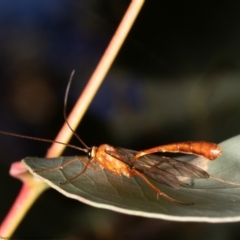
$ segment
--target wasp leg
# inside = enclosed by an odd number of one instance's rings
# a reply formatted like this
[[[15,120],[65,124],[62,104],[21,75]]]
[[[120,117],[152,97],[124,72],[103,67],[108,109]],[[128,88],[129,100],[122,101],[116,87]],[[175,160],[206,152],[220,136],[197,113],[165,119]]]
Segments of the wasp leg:
[[[66,180],[67,181],[60,182],[61,185],[66,184],[74,180],[84,173],[87,169],[88,167],[95,170],[99,170],[103,169],[101,167],[97,167],[92,165],[91,162],[92,159],[89,159],[88,161],[81,159],[81,160],[85,165],[84,169],[79,173],[75,176],[71,178]]]
[[[77,157],[64,164],[54,168],[39,170],[34,171],[34,173],[38,173],[39,174],[43,173],[52,172],[61,169],[61,170],[63,169],[70,164],[74,163],[72,162],[81,161],[85,165],[84,169],[78,174],[75,176],[71,178],[66,180],[67,181],[60,182],[60,184],[65,184],[70,182],[78,177],[85,172],[88,167],[93,169],[96,170],[101,170],[101,167],[93,166],[90,161],[91,160],[86,161],[88,160],[81,159],[78,157]]]
[[[74,162],[79,161],[79,158],[75,158],[66,163],[57,167],[53,168],[46,169],[33,171],[35,173],[43,173],[50,172],[65,168],[66,166]]]
[[[90,163],[88,163],[89,161],[82,159],[76,158],[74,159],[73,159],[66,163],[57,167],[48,169],[38,170],[32,171],[35,173],[43,173],[50,172],[65,168],[65,167],[74,162],[79,161],[83,162],[85,166],[86,165],[89,165],[86,167],[88,167],[95,170],[100,170],[103,168],[96,166],[94,166]]]
[[[96,171],[100,170],[104,169],[103,168],[99,166],[95,166],[90,162],[89,164],[88,161],[84,160],[80,160],[86,165],[89,165],[86,167],[93,169],[94,170],[98,170]]]
[[[133,175],[137,175],[138,176],[148,184],[157,194],[157,199],[160,196],[164,197],[166,199],[177,204],[186,205],[194,205],[194,203],[187,203],[179,201],[171,197],[164,193],[149,181],[144,175],[144,174],[141,173],[137,170],[133,168],[132,171]]]
[[[94,166],[91,162],[91,160],[77,159],[79,160],[86,166],[88,167],[86,168],[90,168],[94,170],[102,170],[103,168],[99,166]]]

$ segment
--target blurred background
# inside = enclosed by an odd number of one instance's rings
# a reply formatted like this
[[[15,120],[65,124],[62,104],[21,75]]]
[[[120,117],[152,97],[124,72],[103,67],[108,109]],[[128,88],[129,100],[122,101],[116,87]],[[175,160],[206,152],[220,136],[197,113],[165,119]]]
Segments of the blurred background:
[[[176,141],[203,140],[221,142],[240,133],[240,24],[239,7],[240,3],[199,1],[146,1],[144,6],[132,30],[99,91],[79,127],[77,132],[89,146],[105,143],[126,148],[138,150]],[[63,113],[63,101],[66,88],[71,71],[76,70],[68,101],[69,112],[89,79],[118,25],[130,1],[94,0],[76,0],[6,1],[0,0],[0,129],[21,134],[53,139],[64,122]],[[61,237],[68,239],[157,239],[161,238],[176,239],[240,239],[239,223],[226,224],[182,223],[129,216],[91,207],[65,197],[52,189],[43,194],[30,211],[15,233],[16,236]],[[21,187],[21,182],[10,177],[8,173],[11,163],[28,156],[44,156],[48,148],[49,144],[0,135],[0,182],[1,196],[0,218],[3,219],[11,206]],[[76,150],[68,149],[63,155],[77,155]],[[75,139],[72,144],[79,144]]]

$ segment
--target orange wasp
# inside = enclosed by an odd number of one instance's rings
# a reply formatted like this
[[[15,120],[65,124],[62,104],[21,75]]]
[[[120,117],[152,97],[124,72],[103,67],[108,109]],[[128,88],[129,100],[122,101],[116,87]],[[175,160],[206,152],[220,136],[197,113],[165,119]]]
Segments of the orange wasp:
[[[177,189],[182,185],[186,185],[179,180],[178,177],[182,177],[201,178],[206,179],[210,177],[208,173],[202,169],[192,164],[175,159],[163,156],[155,155],[152,153],[162,152],[183,153],[197,155],[213,160],[220,156],[221,152],[221,148],[217,144],[203,141],[197,142],[184,142],[164,145],[141,151],[137,151],[111,146],[107,144],[103,144],[98,147],[88,147],[84,144],[86,148],[82,148],[69,144],[58,142],[57,143],[66,145],[69,147],[74,148],[87,153],[88,161],[84,161],[80,157],[76,159],[76,158],[56,168],[40,170],[34,172],[39,173],[49,172],[64,168],[68,165],[76,161],[81,161],[86,165],[80,173],[60,184],[65,184],[70,182],[77,178],[87,170],[87,166],[97,170],[104,169],[117,176],[123,175],[129,178],[136,176],[140,177],[144,181],[157,193],[157,196],[161,196],[172,202],[185,205],[193,205],[193,203],[185,203],[174,199],[163,192],[152,183],[148,178],[148,177],[169,187]],[[0,133],[19,137],[48,142],[57,142],[53,140],[38,138],[0,131]],[[94,164],[98,163],[98,169]]]
[[[156,147],[139,152],[135,151],[103,144],[98,147],[93,147],[88,149],[88,154],[89,162],[94,163],[98,163],[101,169],[104,169],[117,176],[123,175],[129,178],[136,176],[138,176],[150,186],[157,194],[157,196],[161,196],[172,202],[185,205],[191,205],[194,203],[186,203],[176,200],[164,193],[151,182],[147,177],[152,179],[167,186],[177,189],[184,184],[179,181],[177,177],[183,176],[181,177],[202,178],[206,179],[211,176],[205,171],[198,167],[189,163],[163,156],[154,155],[151,153],[162,152],[182,153],[198,155],[213,160],[220,156],[221,152],[221,148],[217,145],[213,143],[206,142],[200,141],[202,142],[186,142],[170,144]],[[65,183],[73,180],[83,173],[82,172],[72,178],[63,183]],[[69,164],[67,162],[64,167]]]
[[[66,184],[75,179],[85,172],[88,167],[95,169],[104,169],[117,176],[123,175],[129,178],[136,176],[140,177],[144,181],[157,193],[157,196],[161,196],[172,202],[185,205],[191,205],[194,203],[185,203],[174,199],[163,192],[151,182],[148,178],[152,179],[167,186],[177,189],[182,185],[188,185],[181,182],[178,177],[202,178],[206,179],[211,177],[224,182],[234,184],[234,183],[211,176],[204,170],[192,164],[171,158],[163,156],[154,155],[153,153],[162,152],[183,153],[197,155],[213,160],[220,156],[221,152],[221,148],[217,144],[202,141],[196,142],[184,142],[164,145],[141,151],[137,151],[111,146],[107,144],[103,144],[98,147],[88,147],[72,129],[66,119],[66,105],[68,93],[74,72],[71,75],[67,88],[64,101],[64,117],[70,129],[85,147],[84,149],[73,145],[46,139],[39,138],[1,131],[0,133],[18,137],[54,143],[53,142],[65,145],[87,153],[88,158],[87,162],[80,158],[74,159],[56,168],[41,170],[35,172],[41,173],[54,171],[58,169],[62,169],[73,162],[81,160],[85,165],[84,169],[77,175],[60,184]],[[100,166],[98,168],[91,164],[97,164]]]

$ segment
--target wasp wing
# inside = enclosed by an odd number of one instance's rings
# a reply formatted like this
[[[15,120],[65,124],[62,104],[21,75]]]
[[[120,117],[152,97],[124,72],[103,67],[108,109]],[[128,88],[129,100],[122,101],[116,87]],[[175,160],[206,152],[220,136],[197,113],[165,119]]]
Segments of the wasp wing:
[[[130,168],[134,168],[149,177],[161,183],[173,188],[179,188],[181,184],[178,177],[204,178],[204,179],[209,178],[209,174],[205,171],[198,167],[189,163],[185,162],[175,159],[163,156],[156,155],[150,154],[136,159],[135,156],[138,152],[137,151],[121,148],[115,148],[115,151],[107,152],[107,153],[129,165]]]

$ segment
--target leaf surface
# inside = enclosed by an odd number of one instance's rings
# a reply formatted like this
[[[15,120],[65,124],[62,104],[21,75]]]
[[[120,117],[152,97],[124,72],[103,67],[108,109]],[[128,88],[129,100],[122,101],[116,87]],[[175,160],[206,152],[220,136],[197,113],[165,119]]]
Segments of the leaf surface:
[[[37,173],[33,171],[56,168],[77,157],[62,157],[50,159],[33,157],[29,157],[22,160],[29,171],[52,187],[66,196],[96,207],[113,210],[118,212],[135,215],[169,220],[182,221],[228,222],[236,221],[240,221],[240,186],[220,182],[213,179],[188,179],[187,182],[191,187],[182,187],[179,189],[173,189],[151,180],[157,187],[170,196],[178,200],[188,203],[194,203],[194,206],[179,205],[171,202],[161,197],[157,198],[156,194],[140,177],[128,178],[123,176],[117,177],[110,173],[104,170],[96,170],[89,168],[81,175],[76,179],[66,184],[61,183],[81,172],[85,165],[80,161],[75,161],[64,168],[53,171]],[[203,158],[197,158],[190,162],[205,170],[210,174],[229,181],[240,183],[240,135],[239,135],[221,143],[220,145],[223,150],[222,155],[214,161],[210,161]],[[86,161],[88,157],[79,157]]]

